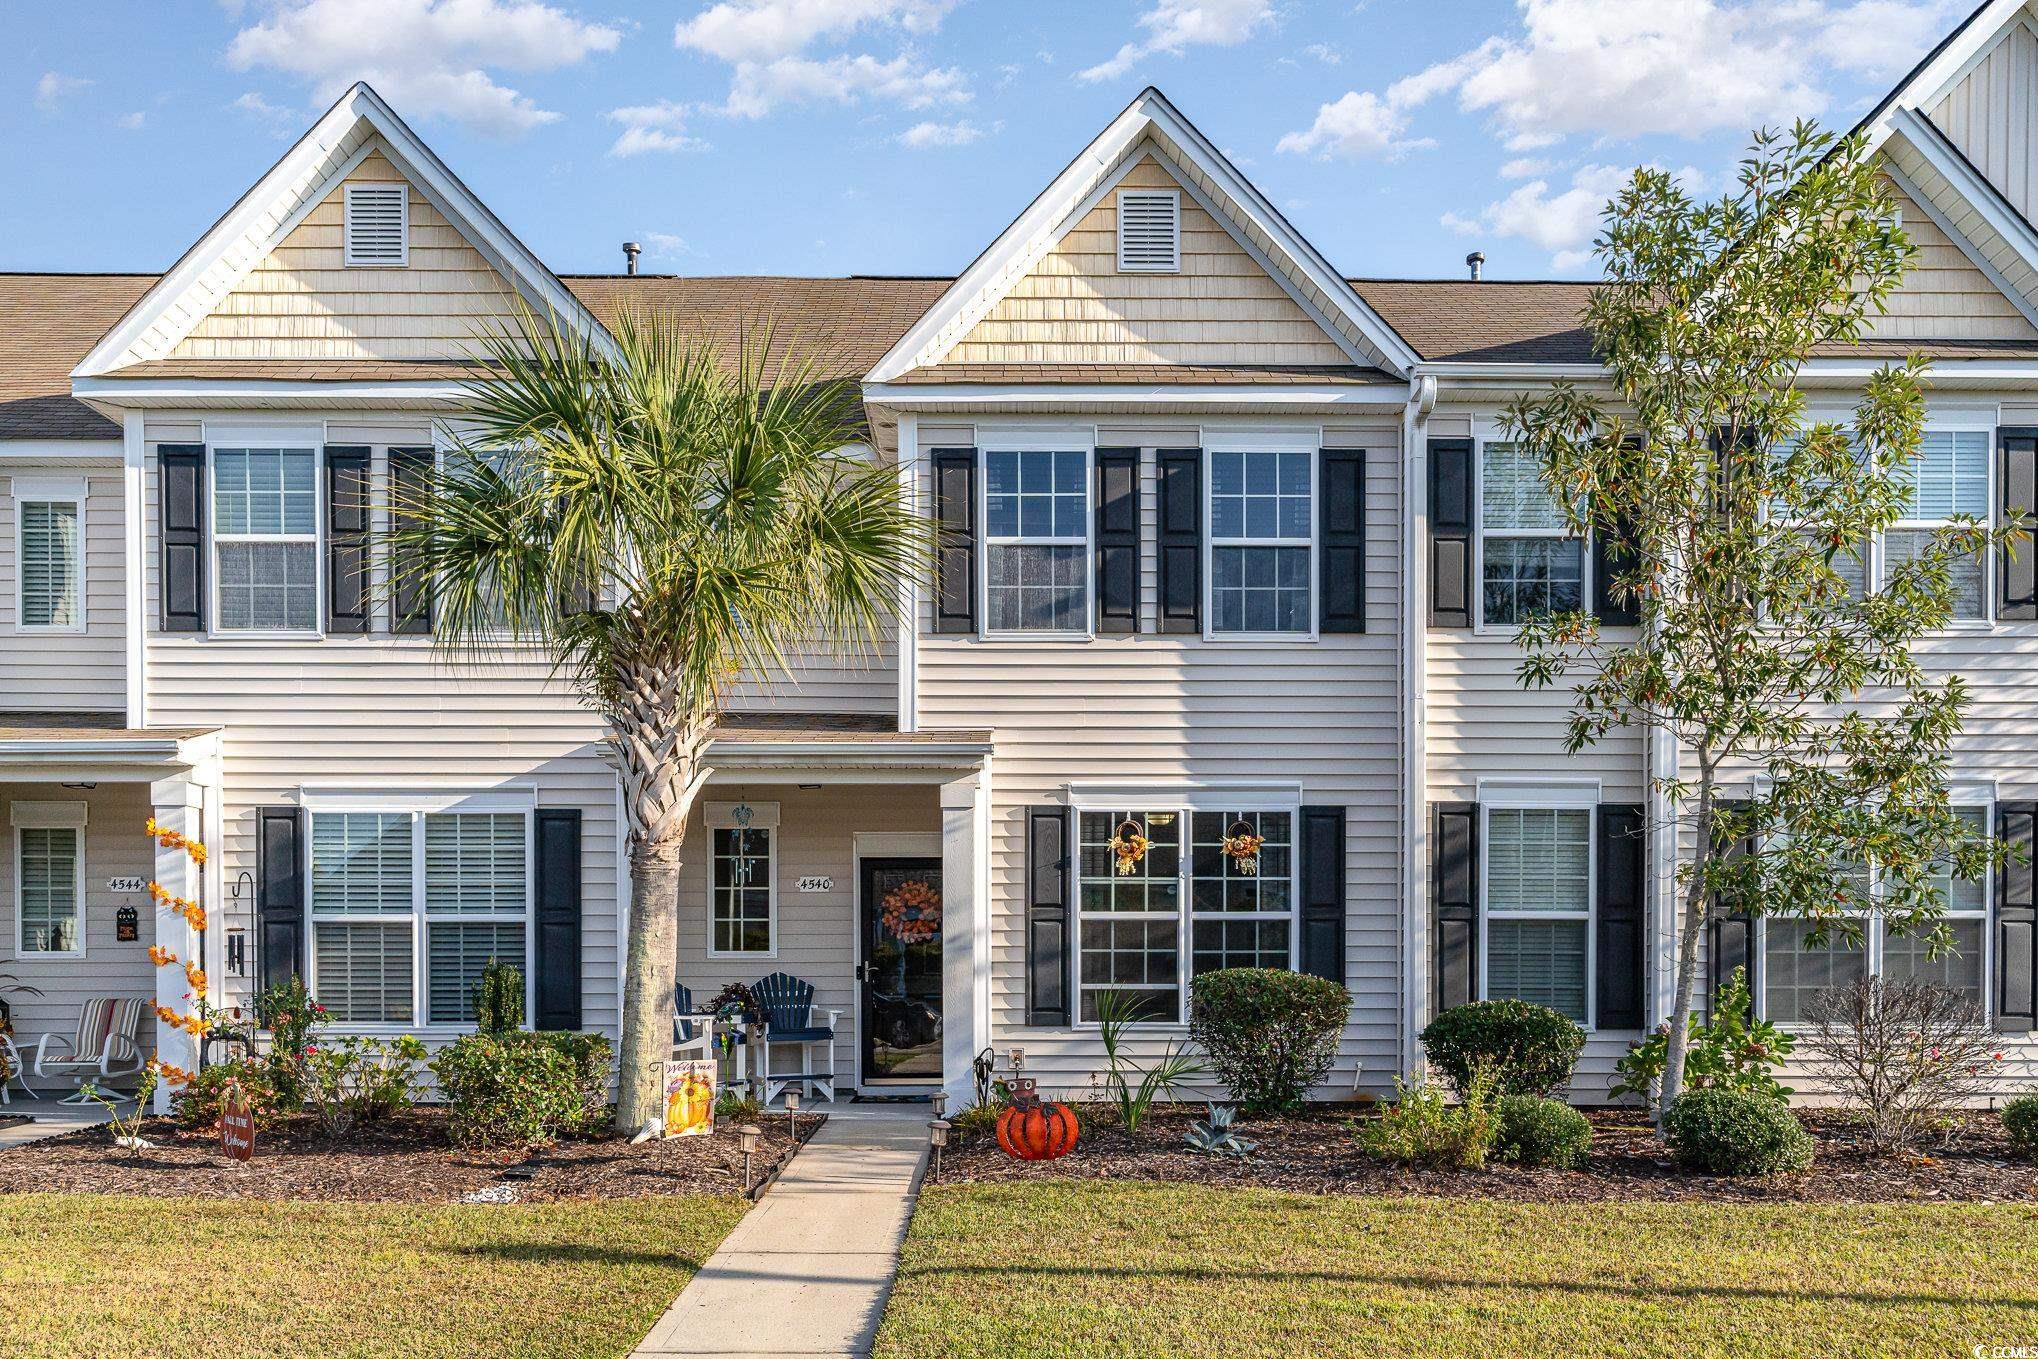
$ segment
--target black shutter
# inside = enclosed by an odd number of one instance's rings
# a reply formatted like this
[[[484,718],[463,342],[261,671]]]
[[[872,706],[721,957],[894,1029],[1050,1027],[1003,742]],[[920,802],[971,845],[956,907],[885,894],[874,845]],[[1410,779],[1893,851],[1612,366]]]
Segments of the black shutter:
[[[1164,449],[1157,452],[1159,482],[1158,567],[1158,631],[1171,634],[1195,634],[1201,632],[1202,574],[1202,453],[1200,449]]]
[[[1139,451],[1135,448],[1098,448],[1096,455],[1095,560],[1097,599],[1097,626],[1099,633],[1124,634],[1137,632],[1139,605]]]
[[[1640,1029],[1644,1023],[1645,968],[1644,937],[1647,861],[1647,833],[1644,806],[1631,804],[1602,804],[1598,809],[1598,894],[1596,921],[1596,997],[1598,1029]]]
[[[2010,621],[2038,620],[2038,530],[2038,477],[2038,429],[2005,429],[2000,432],[2000,487],[2002,523],[2018,530],[2004,545],[1999,565],[2000,591],[1997,618]]]
[[[1301,808],[1300,872],[1301,910],[1300,970],[1345,986],[1346,860],[1345,808],[1341,806],[1311,806]]]
[[[1593,586],[1593,610],[1602,626],[1635,626],[1640,619],[1636,601],[1631,594],[1617,601],[1611,595],[1610,587],[1614,576],[1633,569],[1632,532],[1620,527],[1607,530],[1595,530],[1591,539]]]
[[[1744,968],[1749,989],[1758,999],[1761,993],[1759,980],[1760,960],[1756,946],[1755,915],[1748,911],[1735,911],[1712,920],[1708,925],[1706,991],[1697,1008],[1709,1018],[1719,989],[1736,967]],[[1752,837],[1746,837],[1737,843],[1724,847],[1729,856],[1741,856],[1756,852]],[[1723,801],[1722,808],[1738,811],[1744,804],[1734,801]]]
[[[408,565],[400,553],[392,553],[390,561],[391,631],[398,634],[429,634],[433,629],[433,594],[430,580]],[[416,507],[425,494],[436,461],[432,448],[391,448],[388,452],[392,532],[414,526],[417,515],[403,512],[400,507]]]
[[[2038,890],[2034,890],[2034,823],[2038,823],[2038,802],[1998,803],[1996,833],[2010,852],[1997,874],[1994,910],[1995,970],[1993,1008],[1996,1029],[2006,1032],[2028,1033],[2038,1028]]]
[[[1473,507],[1472,440],[1465,438],[1440,438],[1428,440],[1430,557],[1430,626],[1444,628],[1468,628],[1472,626],[1471,539]]]
[[[1062,807],[1043,805],[1027,808],[1027,920],[1026,925],[1027,1023],[1032,1026],[1065,1027],[1070,1023],[1069,982],[1069,937],[1070,813]]]
[[[332,633],[366,633],[369,629],[368,537],[369,533],[370,451],[366,446],[328,446],[324,449],[327,484],[327,632]]]
[[[1476,803],[1432,803],[1432,898],[1434,965],[1434,1014],[1476,999],[1476,962],[1478,943],[1478,807]]]
[[[205,447],[201,444],[163,444],[158,451],[159,513],[159,578],[161,629],[168,632],[202,632],[206,629],[205,552]]]
[[[581,869],[581,812],[577,809],[544,809],[535,812],[535,935],[533,955],[535,971],[535,1028],[543,1030],[578,1030],[582,1024],[581,955],[582,918]]]
[[[976,481],[978,456],[974,448],[933,450],[932,459],[937,540],[933,631],[940,634],[964,634],[976,632],[977,569]]]
[[[302,811],[292,805],[258,808],[257,870],[258,980],[264,989],[305,973],[305,934],[303,832]]]
[[[1365,483],[1366,455],[1363,449],[1325,449],[1321,450],[1318,497],[1321,526],[1319,541],[1319,631],[1327,635],[1365,632]]]

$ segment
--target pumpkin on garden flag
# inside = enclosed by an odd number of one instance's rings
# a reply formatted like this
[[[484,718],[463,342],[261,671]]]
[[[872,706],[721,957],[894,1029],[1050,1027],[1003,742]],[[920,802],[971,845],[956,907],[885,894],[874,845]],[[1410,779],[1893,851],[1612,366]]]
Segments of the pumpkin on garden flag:
[[[1002,1150],[1013,1159],[1033,1161],[1058,1159],[1076,1146],[1078,1131],[1076,1117],[1064,1103],[1044,1103],[1038,1096],[1036,1082],[1028,1077],[1012,1080],[1009,1103],[998,1118],[997,1139]]]

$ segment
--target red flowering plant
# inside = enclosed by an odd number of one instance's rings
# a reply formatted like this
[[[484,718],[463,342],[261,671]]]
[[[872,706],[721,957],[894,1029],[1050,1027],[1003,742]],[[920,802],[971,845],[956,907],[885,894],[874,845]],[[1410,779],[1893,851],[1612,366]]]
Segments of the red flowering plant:
[[[267,1061],[269,1081],[276,1093],[279,1111],[295,1112],[302,1109],[308,1092],[307,1060],[319,1050],[313,1040],[316,1028],[327,1022],[327,1010],[310,996],[300,976],[293,976],[265,988],[254,1001],[257,1024],[271,1035]]]

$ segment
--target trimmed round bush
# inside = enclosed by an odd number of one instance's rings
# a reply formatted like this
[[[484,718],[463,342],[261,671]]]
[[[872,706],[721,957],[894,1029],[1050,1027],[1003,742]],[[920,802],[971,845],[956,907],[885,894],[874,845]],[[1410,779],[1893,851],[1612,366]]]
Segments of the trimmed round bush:
[[[1665,1119],[1665,1131],[1673,1156],[1687,1169],[1707,1174],[1734,1176],[1798,1172],[1810,1168],[1814,1155],[1814,1142],[1787,1106],[1765,1095],[1717,1088],[1688,1091],[1676,1098]]]
[[[554,1032],[515,1032],[501,1035],[467,1034],[445,1047],[430,1064],[451,1110],[452,1140],[464,1147],[525,1147],[549,1143],[562,1134],[585,1132],[598,1125],[605,1110],[610,1044],[603,1035]]]
[[[1574,1169],[1586,1162],[1591,1140],[1591,1126],[1585,1116],[1560,1100],[1528,1095],[1507,1095],[1499,1101],[1495,1153],[1498,1159],[1527,1167]]]
[[[1490,1071],[1496,1095],[1551,1096],[1568,1084],[1585,1039],[1582,1027],[1553,1009],[1517,1000],[1473,1002],[1444,1011],[1424,1029],[1419,1037],[1430,1062],[1462,1096],[1469,1089],[1473,1072],[1483,1065]]]
[[[1308,1091],[1330,1069],[1350,1005],[1345,988],[1320,977],[1277,969],[1233,968],[1204,973],[1192,981],[1190,1034],[1208,1056],[1212,1068],[1248,1116],[1298,1108]]]
[[[2038,1095],[2022,1095],[2009,1100],[2002,1109],[2001,1118],[2014,1154],[2029,1159],[2038,1159]]]

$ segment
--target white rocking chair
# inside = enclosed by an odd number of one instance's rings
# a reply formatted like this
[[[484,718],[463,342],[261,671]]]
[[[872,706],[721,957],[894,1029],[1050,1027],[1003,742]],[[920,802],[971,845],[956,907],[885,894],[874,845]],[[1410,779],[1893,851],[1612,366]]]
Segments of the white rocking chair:
[[[140,1021],[147,1002],[136,998],[100,997],[83,1003],[74,1037],[46,1032],[35,1046],[34,1072],[38,1078],[69,1077],[77,1081],[79,1090],[57,1102],[67,1104],[84,1104],[92,1101],[83,1093],[87,1083],[98,1086],[116,1077],[137,1074],[146,1062],[138,1041]]]

